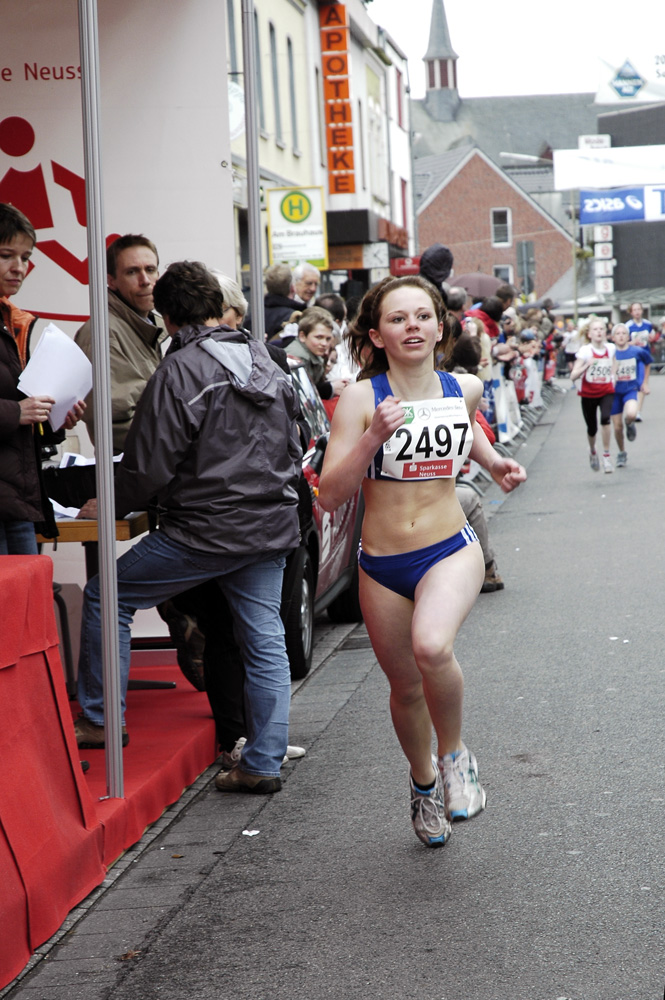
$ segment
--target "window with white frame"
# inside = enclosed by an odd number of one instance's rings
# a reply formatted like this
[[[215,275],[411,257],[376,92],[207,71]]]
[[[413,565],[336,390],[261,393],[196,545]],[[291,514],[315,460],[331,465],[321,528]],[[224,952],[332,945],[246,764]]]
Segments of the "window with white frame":
[[[497,208],[491,210],[491,241],[493,246],[508,246],[512,245],[512,225],[511,210],[508,208]]]
[[[403,102],[404,94],[403,76],[400,70],[396,68],[395,72],[396,92],[396,116],[399,127],[404,128]]]
[[[327,162],[326,155],[326,141],[325,106],[319,68],[315,66],[315,77],[317,104],[319,111],[318,117],[319,131],[319,146],[320,166],[325,167]]]
[[[289,83],[289,95],[291,112],[292,144],[293,151],[295,155],[300,155],[297,113],[295,70],[294,54],[292,42],[290,36],[287,39],[287,52]]]
[[[363,121],[363,107],[362,102],[358,100],[357,114],[359,145],[360,169],[360,173],[363,191],[367,189],[366,172],[365,136]]]
[[[275,139],[278,146],[283,147],[284,145],[282,129],[282,121],[280,97],[279,71],[276,34],[274,25],[270,22],[269,32],[271,60],[272,80],[274,107],[275,131]]]
[[[408,229],[409,216],[408,207],[408,202],[407,198],[408,194],[408,184],[405,179],[401,178],[400,181],[401,205],[402,213],[402,224],[405,229]]]
[[[261,132],[265,134],[266,130],[265,109],[264,102],[261,54],[261,49],[259,35],[259,29],[258,16],[255,10],[254,15],[254,35],[256,66],[256,81],[259,110],[259,128]]]
[[[227,13],[228,35],[229,41],[228,45],[230,65],[230,75],[234,77],[238,76],[238,62],[236,42],[236,35],[234,5],[233,0],[227,0]]]
[[[513,284],[513,265],[494,265],[492,269],[493,276],[505,283]]]

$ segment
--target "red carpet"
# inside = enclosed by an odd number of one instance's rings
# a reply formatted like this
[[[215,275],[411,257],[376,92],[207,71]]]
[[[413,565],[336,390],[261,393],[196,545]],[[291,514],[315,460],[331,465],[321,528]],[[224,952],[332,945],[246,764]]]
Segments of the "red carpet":
[[[141,666],[132,669],[131,678],[176,681],[176,689],[128,691],[126,721],[131,741],[123,753],[125,798],[99,801],[106,793],[105,752],[97,750],[79,751],[79,756],[89,761],[90,768],[85,777],[95,804],[96,814],[104,829],[103,862],[108,866],[126,849],[140,839],[146,827],[160,817],[166,807],[176,801],[182,793],[216,758],[214,725],[206,695],[195,690],[184,677],[177,666]],[[73,717],[79,713],[76,703],[71,703]]]
[[[25,966],[34,951],[58,930],[70,910],[103,881],[106,868],[142,835],[216,757],[214,726],[205,694],[195,691],[174,665],[136,667],[131,676],[176,681],[176,689],[129,691],[127,717],[131,744],[123,751],[125,798],[100,801],[106,794],[104,751],[78,751],[71,721],[78,709],[68,701],[58,650],[51,586],[52,561],[46,556],[3,557],[0,561],[0,755],[3,765],[0,769],[0,989],[13,980]],[[84,776],[80,766],[81,757],[90,761],[90,771]]]

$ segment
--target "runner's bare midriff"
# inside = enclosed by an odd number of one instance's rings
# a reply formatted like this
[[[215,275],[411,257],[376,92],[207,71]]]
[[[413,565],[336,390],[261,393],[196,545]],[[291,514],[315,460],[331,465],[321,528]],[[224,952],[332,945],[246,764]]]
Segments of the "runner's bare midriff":
[[[414,550],[434,544],[459,532],[465,524],[465,517],[455,495],[455,480],[450,478],[417,482],[389,482],[364,479],[363,487],[366,509],[362,535],[363,550],[372,555],[390,555]]]

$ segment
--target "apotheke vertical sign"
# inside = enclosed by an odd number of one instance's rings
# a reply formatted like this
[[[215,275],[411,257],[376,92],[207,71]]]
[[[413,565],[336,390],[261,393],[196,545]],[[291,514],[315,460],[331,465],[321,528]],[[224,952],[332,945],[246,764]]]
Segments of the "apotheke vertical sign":
[[[330,195],[355,193],[355,172],[349,70],[349,26],[346,5],[339,3],[322,5],[319,13],[325,111],[329,190]]]

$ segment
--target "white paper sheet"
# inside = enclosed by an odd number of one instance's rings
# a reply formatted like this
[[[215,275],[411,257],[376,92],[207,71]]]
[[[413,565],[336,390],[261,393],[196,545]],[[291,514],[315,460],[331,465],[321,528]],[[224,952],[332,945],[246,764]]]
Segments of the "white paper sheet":
[[[56,501],[50,498],[49,497],[56,520],[75,519],[79,512],[79,508],[71,507],[65,507],[61,505]]]
[[[74,466],[74,465],[81,466],[95,465],[96,461],[94,457],[89,458],[77,453],[65,451],[62,455],[59,466],[59,468],[64,468]]]
[[[63,425],[68,412],[78,400],[84,400],[92,387],[92,364],[76,343],[53,323],[49,323],[44,330],[30,360],[22,373],[17,387],[28,396],[49,395],[56,401],[51,410],[49,422],[55,431]]]
[[[59,466],[59,468],[65,468],[73,466],[89,466],[97,464],[94,456],[90,458],[85,457],[79,453],[67,452],[66,450],[62,455]],[[121,461],[124,453],[120,453],[112,458],[114,463]]]

